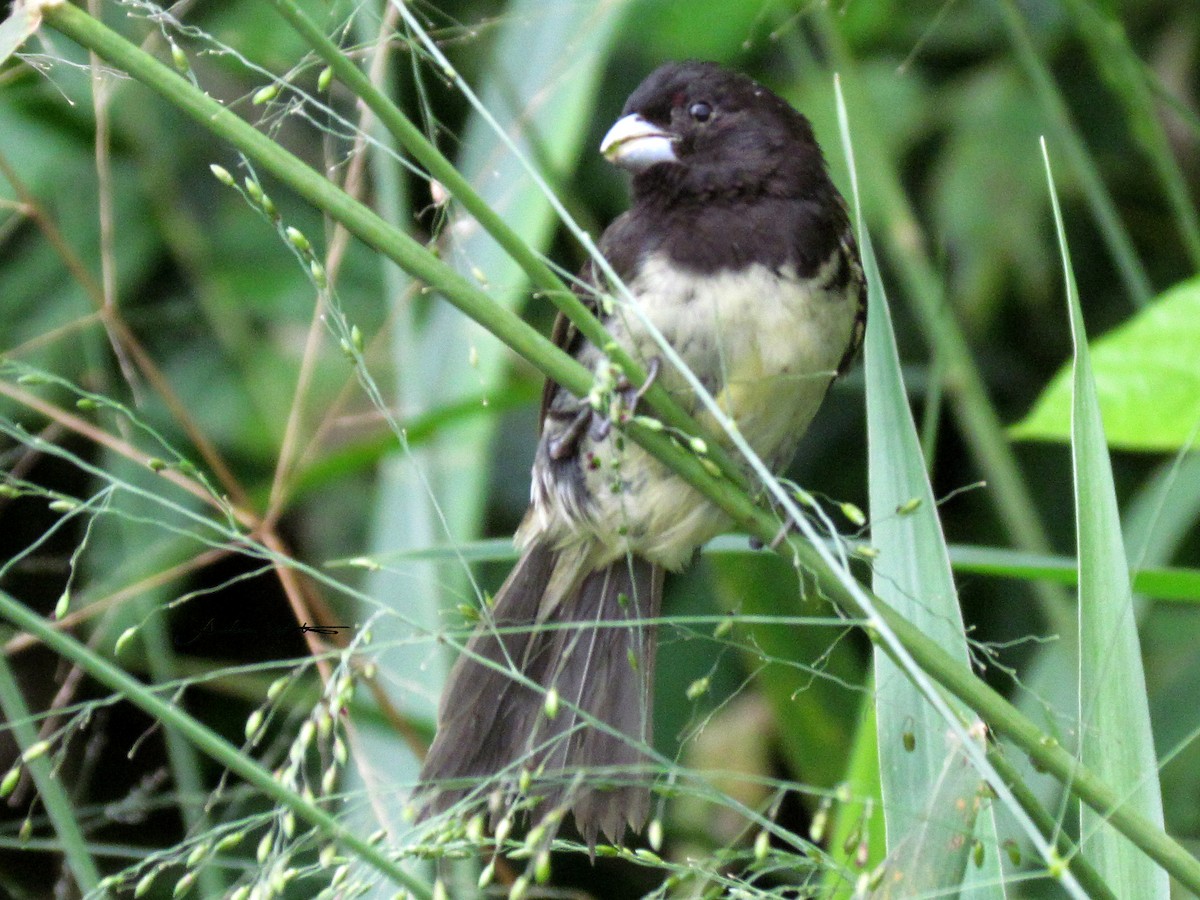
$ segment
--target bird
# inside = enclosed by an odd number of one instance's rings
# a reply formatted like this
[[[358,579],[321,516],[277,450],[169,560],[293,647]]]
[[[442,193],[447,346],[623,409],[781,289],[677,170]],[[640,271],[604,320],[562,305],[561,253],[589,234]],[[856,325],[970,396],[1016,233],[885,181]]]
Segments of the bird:
[[[514,537],[520,558],[489,604],[449,675],[439,704],[437,731],[422,765],[413,800],[420,818],[487,809],[493,823],[519,809],[556,830],[568,813],[593,852],[601,836],[616,845],[644,829],[650,816],[654,770],[652,717],[657,630],[665,573],[682,570],[702,544],[733,526],[723,510],[620,432],[619,419],[640,399],[604,350],[584,338],[560,313],[553,340],[594,374],[592,394],[579,398],[548,379],[543,391],[530,506]],[[845,202],[832,182],[809,120],[772,91],[743,74],[709,61],[687,60],[661,64],[635,89],[599,147],[605,160],[631,173],[631,205],[604,230],[597,247],[626,294],[594,259],[583,267],[575,289],[611,335],[687,411],[714,434],[717,425],[681,373],[666,365],[645,320],[653,324],[765,463],[777,474],[787,466],[834,378],[851,364],[862,342],[866,316],[866,282]]]

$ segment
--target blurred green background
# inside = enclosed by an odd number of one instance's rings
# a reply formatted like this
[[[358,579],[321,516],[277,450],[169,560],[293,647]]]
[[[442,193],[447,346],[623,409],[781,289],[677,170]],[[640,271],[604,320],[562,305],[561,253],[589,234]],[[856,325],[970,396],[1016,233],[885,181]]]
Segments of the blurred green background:
[[[0,588],[45,614],[69,593],[79,635],[104,653],[132,625],[146,638],[123,662],[148,680],[188,679],[187,708],[235,739],[270,679],[305,657],[296,597],[318,622],[372,627],[379,693],[360,690],[358,765],[384,771],[396,823],[415,764],[405,730],[427,737],[446,659],[430,636],[504,578],[505,544],[526,506],[541,376],[485,332],[335,229],[299,199],[262,178],[284,224],[306,234],[330,274],[322,305],[305,261],[252,202],[212,177],[211,163],[244,177],[237,155],[137,83],[101,66],[62,36],[47,31],[0,69],[0,350],[4,355],[0,459],[16,490],[0,499]],[[1038,137],[1048,143],[1090,336],[1116,330],[1183,283],[1158,323],[1117,344],[1102,384],[1108,428],[1128,436],[1112,456],[1131,562],[1145,566],[1200,567],[1200,466],[1188,451],[1200,421],[1200,334],[1196,322],[1200,236],[1194,199],[1200,184],[1200,7],[1191,2],[721,2],[425,2],[412,8],[454,66],[528,156],[574,218],[594,236],[626,206],[626,184],[595,150],[632,88],[664,59],[711,58],[751,74],[810,116],[839,186],[851,189],[835,116],[833,72],[843,80],[865,217],[881,257],[912,402],[950,545],[1008,549],[997,577],[963,567],[958,587],[972,640],[992,649],[984,677],[1033,709],[1056,706],[1055,615],[1071,618],[1071,592],[1024,576],[1019,564],[1075,554],[1070,465],[1061,409],[1010,435],[1070,356],[1070,328]],[[867,681],[870,647],[778,561],[725,541],[668,584],[667,617],[780,614],[824,620],[809,627],[743,624],[713,637],[715,620],[665,625],[659,669],[657,749],[689,766],[734,768],[811,788],[781,800],[778,817],[802,834],[844,777]],[[177,47],[190,79],[375,208],[547,332],[554,309],[418,168],[402,160],[341,85],[319,86],[320,64],[267,4],[196,0],[159,17],[148,4],[98,3],[105,21],[165,61]],[[532,246],[570,273],[586,255],[508,151],[385,4],[302,3],[365,66],[378,64],[382,86]],[[60,750],[91,838],[124,847],[105,862],[127,866],[137,851],[178,845],[195,822],[178,812],[181,760],[154,734],[131,761],[126,749],[151,724],[117,703]],[[1200,848],[1200,596],[1141,605],[1138,609],[1168,832]],[[843,533],[857,532],[835,504],[867,505],[863,378],[854,369],[832,389],[788,476],[827,504]],[[173,463],[173,448],[261,527],[246,544],[198,531],[134,487],[196,511],[206,508],[130,456],[126,444]],[[706,853],[747,842],[739,816],[680,802],[667,810],[668,851]],[[19,850],[28,792],[0,826],[0,872],[16,896],[37,896],[57,879],[56,854]],[[603,878],[567,858],[555,878],[597,897],[634,897],[662,882],[661,871],[624,865]],[[34,709],[50,704],[62,676],[49,656],[9,640],[8,653]],[[342,582],[347,592],[307,577],[290,589],[271,569],[262,545]],[[38,489],[95,501],[102,514],[63,516]],[[744,781],[727,789],[754,806],[771,792]],[[193,791],[211,791],[214,774],[193,760]],[[63,700],[67,707],[104,695],[84,682]],[[343,783],[358,794],[380,783],[350,772]],[[338,343],[361,335],[358,369]],[[292,732],[305,713],[299,701],[278,725]],[[276,97],[254,97],[275,75],[287,81]],[[41,450],[19,428],[63,450]],[[492,558],[471,567],[455,552]],[[252,816],[253,799],[228,814]]]

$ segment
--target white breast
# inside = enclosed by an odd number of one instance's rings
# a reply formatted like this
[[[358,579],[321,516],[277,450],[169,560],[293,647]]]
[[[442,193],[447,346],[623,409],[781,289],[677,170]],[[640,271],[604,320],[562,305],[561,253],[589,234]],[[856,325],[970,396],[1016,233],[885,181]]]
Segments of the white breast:
[[[630,287],[642,309],[736,422],[757,453],[771,459],[784,443],[807,427],[847,346],[853,325],[856,297],[829,294],[812,286],[824,283],[824,271],[809,279],[800,279],[790,266],[776,271],[760,265],[735,273],[697,274],[678,269],[659,256],[646,260]],[[619,314],[639,353],[647,358],[661,353],[630,309],[623,309]],[[699,408],[678,374],[664,379],[690,409]]]
[[[777,271],[760,266],[736,273],[698,274],[678,269],[659,256],[645,260],[629,286],[639,306],[734,421],[755,452],[775,471],[785,466],[818,407],[850,339],[855,320],[857,296],[830,293],[813,286],[825,283],[824,272],[803,280],[788,268]],[[581,495],[550,480],[534,482],[533,513],[518,539],[523,544],[536,538],[588,552],[591,566],[600,566],[630,551],[671,570],[682,567],[697,547],[730,525],[722,511],[630,441],[617,441],[615,429],[597,441],[590,433],[581,438],[580,457],[588,461],[581,471],[586,488]],[[607,324],[615,339],[646,361],[662,354],[633,309],[618,302]],[[713,434],[720,433],[681,374],[664,360],[658,378],[685,408],[697,413]],[[587,365],[597,365],[600,353],[590,346],[579,356]]]

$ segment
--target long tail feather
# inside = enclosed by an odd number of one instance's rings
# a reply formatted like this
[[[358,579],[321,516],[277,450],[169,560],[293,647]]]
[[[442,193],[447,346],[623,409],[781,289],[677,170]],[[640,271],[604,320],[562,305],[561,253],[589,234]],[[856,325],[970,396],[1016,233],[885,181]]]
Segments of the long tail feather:
[[[479,799],[497,785],[486,781],[508,769],[513,778],[499,785],[510,794],[517,769],[526,768],[534,776],[529,794],[541,797],[541,809],[571,808],[579,831],[593,848],[601,833],[620,843],[627,827],[640,831],[649,816],[650,796],[645,748],[652,742],[653,683],[656,635],[652,621],[660,614],[663,571],[640,558],[620,559],[586,574],[562,570],[582,565],[586,554],[557,552],[536,544],[528,548],[499,592],[488,620],[476,631],[451,673],[440,708],[438,733],[423,765],[417,799],[425,815],[446,811],[483,786]],[[546,602],[550,584],[578,586],[560,600]],[[551,689],[559,696],[557,713],[549,716],[546,697]],[[517,673],[537,686],[536,690],[513,676]]]
[[[578,830],[593,847],[600,832],[619,843],[627,825],[636,832],[644,826],[651,808],[645,748],[653,741],[653,686],[657,629],[645,622],[659,617],[663,571],[643,559],[620,559],[587,575],[576,596],[559,611],[558,621],[565,626],[547,634],[549,641],[538,662],[537,681],[558,691],[564,708],[553,721],[539,721],[538,742],[554,739],[541,763],[547,778],[540,785],[546,804],[571,806]]]
[[[439,707],[437,733],[423,763],[415,801],[425,814],[441,813],[463,800],[480,781],[500,773],[524,755],[526,741],[544,701],[538,693],[512,677],[526,657],[541,599],[557,562],[557,553],[535,544],[525,552],[497,594],[489,615],[475,632],[449,674]]]

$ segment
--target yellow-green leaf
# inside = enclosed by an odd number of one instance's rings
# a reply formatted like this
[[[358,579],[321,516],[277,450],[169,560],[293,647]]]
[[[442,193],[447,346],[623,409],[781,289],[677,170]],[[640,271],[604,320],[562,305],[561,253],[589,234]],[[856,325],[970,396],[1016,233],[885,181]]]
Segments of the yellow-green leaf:
[[[1172,287],[1146,309],[1091,344],[1091,361],[1108,446],[1127,450],[1167,452],[1194,445],[1200,425],[1200,343],[1200,276]],[[1027,417],[1009,429],[1012,436],[1019,439],[1069,441],[1071,425],[1071,368],[1069,362],[1053,377]]]

